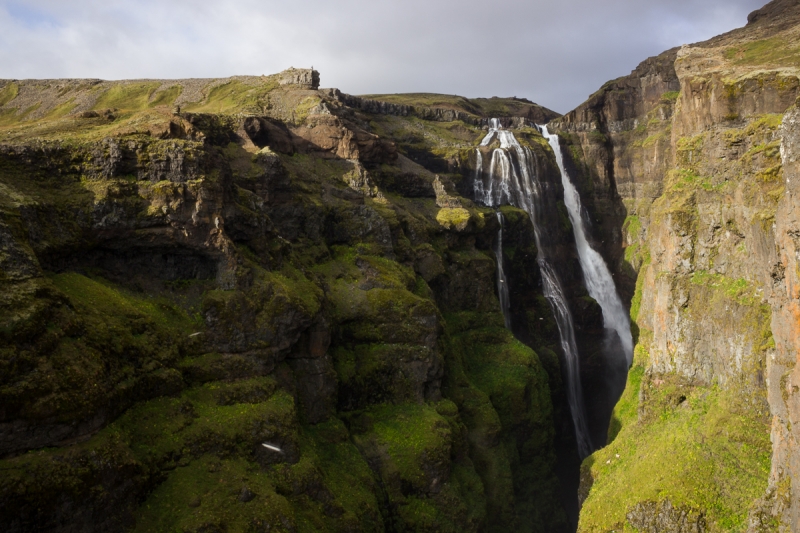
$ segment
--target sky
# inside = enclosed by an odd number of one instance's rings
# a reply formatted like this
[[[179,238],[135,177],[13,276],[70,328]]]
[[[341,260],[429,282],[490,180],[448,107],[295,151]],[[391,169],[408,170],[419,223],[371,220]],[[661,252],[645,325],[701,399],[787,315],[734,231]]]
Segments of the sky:
[[[763,6],[765,0],[335,0],[0,0],[0,79],[53,78],[94,78],[109,79],[218,77],[271,74],[289,67],[313,67],[321,72],[321,87],[336,87],[349,94],[432,92],[473,97],[522,96],[563,114],[577,106],[606,81],[628,74],[642,60],[678,45],[701,41],[744,25],[748,13]]]

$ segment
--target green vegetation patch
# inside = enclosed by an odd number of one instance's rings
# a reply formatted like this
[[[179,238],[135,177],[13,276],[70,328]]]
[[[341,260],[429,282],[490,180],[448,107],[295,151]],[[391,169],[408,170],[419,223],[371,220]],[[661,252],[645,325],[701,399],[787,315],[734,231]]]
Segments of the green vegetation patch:
[[[448,95],[432,93],[405,93],[399,94],[363,95],[364,98],[387,102],[396,104],[429,107],[438,107],[461,110],[473,114],[479,114],[479,110],[467,98],[455,95]]]
[[[174,368],[188,342],[188,335],[200,327],[194,318],[168,301],[131,294],[101,279],[91,279],[75,272],[52,276],[37,293],[41,305],[50,305],[45,314],[20,301],[20,310],[32,314],[27,321],[18,321],[16,329],[8,332],[19,337],[30,336],[32,344],[25,350],[14,344],[0,363],[4,370],[0,388],[0,400],[8,407],[31,419],[54,417],[67,421],[93,416],[99,410],[123,408],[139,398],[170,393],[183,387],[180,375]]]
[[[19,86],[15,83],[11,82],[6,84],[0,91],[0,107],[4,106],[16,98],[19,92]]]
[[[464,332],[459,339],[463,346],[468,347],[464,354],[465,369],[473,384],[486,394],[501,417],[504,426],[509,428],[522,423],[533,423],[544,428],[550,414],[549,393],[546,374],[535,352],[515,339],[505,328],[484,328]],[[522,417],[536,417],[526,420]],[[542,444],[535,442],[528,445]],[[540,436],[547,438],[546,434]]]
[[[670,92],[666,92],[661,95],[661,100],[667,102],[672,102],[676,101],[679,97],[680,95],[680,91],[668,91]]]
[[[753,158],[760,155],[767,159],[779,161],[780,159],[780,152],[781,140],[776,140],[768,143],[757,144],[748,150],[741,158],[743,162],[752,162]]]
[[[296,125],[304,124],[312,109],[319,105],[322,101],[318,96],[310,96],[305,98],[294,108],[293,115]]]
[[[442,208],[437,212],[436,219],[440,224],[446,228],[450,229],[465,230],[471,218],[471,214],[469,210],[462,208]]]
[[[628,242],[638,242],[640,238],[642,229],[642,224],[639,216],[631,214],[633,215],[628,215],[623,223],[623,231],[626,233]]]
[[[175,102],[182,92],[183,88],[179,85],[174,85],[152,95],[152,99],[149,103],[150,108],[163,105],[170,106]]]
[[[46,114],[42,119],[43,121],[48,120],[56,120],[66,116],[74,110],[77,105],[74,101],[74,99],[70,99],[70,100],[59,105],[55,107]]]
[[[647,348],[653,332],[642,328],[637,344],[634,349],[634,355],[632,365],[629,370],[625,388],[612,413],[608,431],[608,444],[612,443],[620,432],[622,428],[637,423],[639,411],[639,400],[641,384],[649,361],[649,354]]]
[[[82,310],[95,316],[116,317],[130,319],[140,319],[145,318],[158,326],[178,332],[192,332],[203,325],[166,299],[154,299],[137,295],[115,286],[101,278],[92,279],[77,273],[56,274],[51,278],[56,286],[67,295],[71,302]]]
[[[280,529],[284,524],[296,527],[291,505],[287,498],[277,493],[266,472],[242,458],[226,458],[222,460],[211,457],[207,457],[175,470],[138,509],[135,532],[178,531],[247,531],[257,527],[276,526]],[[239,496],[245,488],[253,494],[254,498],[251,502],[239,502]]]
[[[151,97],[158,88],[160,84],[151,82],[152,83],[121,83],[113,86],[99,96],[92,109],[98,110],[107,109],[118,109],[124,111],[137,111],[147,108]]]
[[[725,182],[719,183],[714,183],[712,179],[700,176],[690,169],[675,169],[670,171],[667,176],[667,192],[675,193],[678,192],[688,192],[694,190],[701,189],[707,192],[723,191],[727,186]]]
[[[677,158],[680,165],[685,168],[690,169],[696,169],[703,158],[702,150],[706,137],[704,133],[693,137],[681,137],[677,142]]]
[[[771,449],[768,423],[737,399],[735,391],[722,391],[716,388],[681,388],[678,396],[668,380],[660,378],[648,381],[650,401],[661,408],[644,424],[636,420],[640,384],[644,383],[643,364],[637,362],[629,375],[628,384],[612,420],[611,431],[616,437],[607,447],[596,452],[586,460],[583,467],[593,481],[590,494],[581,511],[579,530],[590,532],[630,529],[625,514],[640,502],[670,500],[675,507],[686,507],[705,513],[711,530],[744,531],[749,507],[766,489],[770,466]]]
[[[432,168],[440,167],[439,174],[445,174],[444,159],[457,159],[465,165],[485,132],[478,127],[461,121],[445,122],[426,120],[411,116],[401,117],[383,115],[374,117],[370,124],[372,131],[382,137],[389,138],[396,142],[401,153],[424,166]],[[452,174],[450,178],[459,179],[461,174]]]
[[[786,67],[800,67],[800,46],[781,37],[770,38],[734,46],[724,51],[724,57],[736,65],[774,65]]]
[[[319,531],[332,527],[340,531],[359,527],[366,531],[378,531],[381,521],[372,473],[356,447],[350,442],[348,433],[341,421],[334,419],[308,428],[294,428],[294,405],[291,396],[280,390],[267,400],[219,406],[220,393],[228,393],[234,385],[241,390],[269,386],[271,378],[257,378],[233,384],[215,383],[187,391],[181,398],[163,401],[152,409],[132,414],[118,424],[129,437],[138,456],[147,458],[150,464],[166,460],[162,467],[169,472],[165,480],[141,506],[137,531],[194,530],[212,527],[232,531],[294,528],[298,531]],[[261,440],[283,447],[284,455],[263,449]],[[285,462],[285,455],[296,457]]]
[[[365,413],[372,421],[372,431],[366,435],[354,437],[355,442],[367,452],[381,450],[385,458],[382,466],[384,478],[392,478],[394,471],[400,478],[401,482],[408,483],[416,492],[426,492],[434,481],[433,473],[446,467],[449,462],[450,452],[450,424],[431,406],[415,404],[402,404],[400,405],[382,405],[369,410]],[[363,440],[366,438],[372,441],[369,445]]]
[[[752,306],[760,302],[762,299],[758,294],[755,287],[748,280],[741,278],[735,280],[719,274],[713,274],[703,270],[698,270],[693,273],[691,279],[691,284],[709,287],[721,291],[729,298],[744,306]]]
[[[646,148],[654,145],[659,142],[663,141],[667,141],[670,139],[671,131],[668,129],[646,137],[646,138],[641,141],[641,147]]]
[[[269,105],[268,94],[278,86],[276,81],[272,80],[255,85],[250,85],[238,80],[233,80],[210,89],[205,101],[184,104],[185,111],[212,113],[225,113],[254,111],[260,112]]]
[[[557,481],[553,475],[553,443],[552,409],[548,377],[536,353],[518,341],[503,326],[501,314],[461,313],[447,315],[446,321],[452,336],[452,349],[461,355],[457,372],[463,371],[463,381],[453,395],[470,434],[471,456],[485,487],[488,512],[494,519],[489,531],[549,531],[558,528],[564,519],[551,489]],[[514,501],[515,509],[509,506]]]
[[[463,433],[465,429],[459,420],[457,407],[447,399],[430,405],[410,404],[382,405],[352,414],[348,417],[353,433],[353,440],[360,449],[379,477],[388,502],[388,521],[408,531],[457,533],[461,531],[480,529],[486,516],[483,484],[468,459],[452,460],[456,456],[463,457],[464,449]]]
[[[41,106],[41,101],[34,104],[21,111],[20,111],[15,108],[8,109],[0,111],[0,126],[7,126],[16,124],[24,121]]]
[[[645,247],[641,255],[642,261],[636,281],[636,285],[634,295],[631,301],[630,317],[633,322],[638,322],[639,313],[641,306],[643,294],[645,278],[647,272],[647,268],[651,261],[649,250]]]

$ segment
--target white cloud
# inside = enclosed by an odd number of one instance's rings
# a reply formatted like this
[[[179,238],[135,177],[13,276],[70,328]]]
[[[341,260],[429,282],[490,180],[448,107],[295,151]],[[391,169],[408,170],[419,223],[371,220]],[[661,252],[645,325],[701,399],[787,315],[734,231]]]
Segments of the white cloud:
[[[317,0],[231,0],[224,2],[205,0],[28,0],[24,2],[0,0],[0,75],[5,78],[97,77],[106,79],[204,77],[273,73],[290,66],[313,66],[322,72],[322,83],[352,93],[427,91],[462,94],[468,96],[523,96],[563,112],[575,106],[607,80],[627,73],[642,60],[675,45],[702,40],[744,24],[748,12],[761,6],[762,0],[623,0],[502,1],[493,3],[474,0],[342,0],[334,3]]]

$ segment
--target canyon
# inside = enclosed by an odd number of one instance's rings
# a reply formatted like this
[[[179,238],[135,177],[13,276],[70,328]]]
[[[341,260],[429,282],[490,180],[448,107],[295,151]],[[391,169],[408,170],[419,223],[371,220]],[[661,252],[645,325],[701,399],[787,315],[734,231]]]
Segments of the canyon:
[[[747,25],[702,43],[682,46],[642,62],[630,75],[608,82],[579,107],[563,116],[524,99],[415,94],[355,96],[320,87],[320,72],[294,68],[275,75],[198,80],[0,80],[0,528],[8,532],[241,531],[787,532],[800,530],[800,188],[800,1],[775,0],[749,16]]]

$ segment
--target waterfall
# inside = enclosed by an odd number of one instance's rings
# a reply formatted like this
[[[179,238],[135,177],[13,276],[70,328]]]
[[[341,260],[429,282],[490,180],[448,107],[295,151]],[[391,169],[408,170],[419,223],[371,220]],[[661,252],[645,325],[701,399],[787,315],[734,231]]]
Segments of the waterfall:
[[[506,203],[522,209],[528,213],[533,224],[537,253],[537,262],[542,275],[544,294],[552,309],[558,328],[560,342],[565,358],[567,393],[579,453],[581,460],[593,452],[586,420],[580,376],[580,366],[572,316],[569,310],[561,282],[548,256],[550,251],[543,246],[541,233],[549,222],[540,217],[542,202],[541,187],[534,167],[535,157],[530,148],[521,146],[511,131],[503,130],[498,119],[491,119],[489,131],[479,146],[487,148],[496,138],[501,146],[492,151],[488,175],[484,175],[481,148],[477,148],[477,162],[474,188],[475,200],[493,208]]]
[[[601,307],[605,327],[614,330],[619,337],[629,367],[632,363],[633,345],[629,317],[618,294],[611,274],[601,255],[591,247],[587,239],[583,221],[580,197],[565,169],[558,135],[549,133],[546,126],[541,126],[542,132],[547,139],[554,152],[561,175],[564,192],[564,199],[573,229],[577,249],[587,289],[591,297],[595,299]]]
[[[508,284],[504,273],[503,262],[503,250],[502,245],[503,223],[504,221],[502,213],[498,210],[496,213],[500,227],[498,231],[497,244],[495,251],[497,262],[497,284],[498,296],[504,319],[505,327],[511,330],[510,313],[510,302]]]

